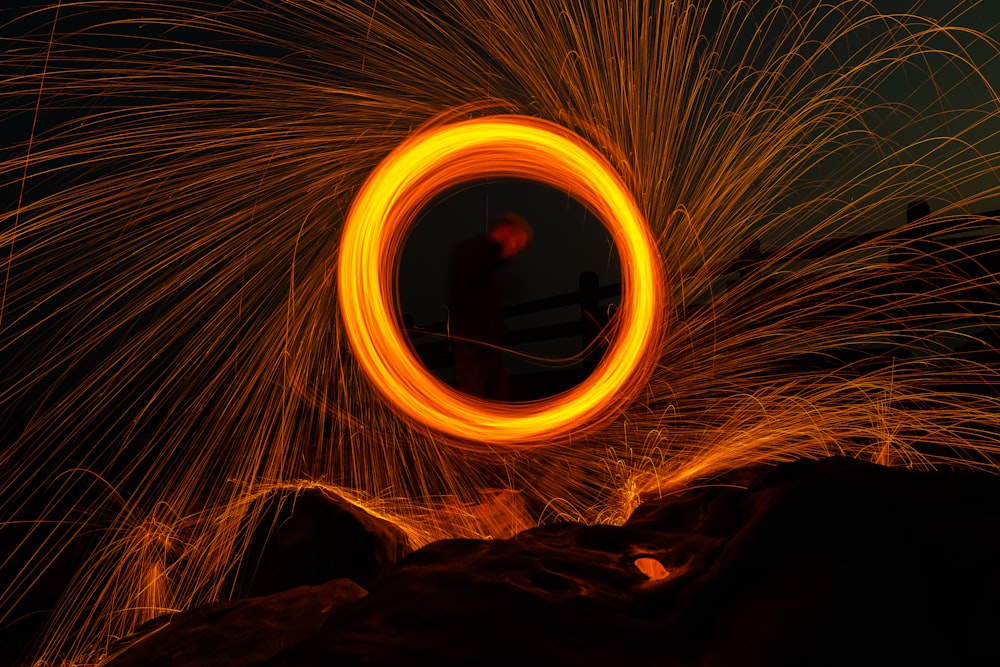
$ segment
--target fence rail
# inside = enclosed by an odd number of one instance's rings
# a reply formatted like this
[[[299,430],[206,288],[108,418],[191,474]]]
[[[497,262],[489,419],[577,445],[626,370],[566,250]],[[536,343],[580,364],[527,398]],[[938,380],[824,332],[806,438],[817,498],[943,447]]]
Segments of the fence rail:
[[[730,260],[683,270],[677,278],[697,272],[718,279],[732,276],[731,285],[760,269],[797,261],[822,259],[858,248],[878,249],[887,257],[899,258],[905,256],[932,258],[950,265],[972,280],[968,303],[981,302],[984,311],[995,313],[1000,294],[995,290],[982,288],[985,283],[995,287],[994,276],[1000,273],[1000,209],[968,217],[928,218],[926,209],[916,211],[908,210],[909,222],[920,223],[892,230],[866,233],[813,241],[763,252],[757,242],[747,240],[740,255]],[[582,351],[592,344],[607,321],[600,303],[621,297],[622,283],[598,286],[596,274],[586,272],[580,275],[581,290],[523,302],[505,307],[503,313],[505,320],[571,306],[580,307],[580,318],[569,321],[512,329],[505,334],[504,345],[510,346],[542,341],[580,337]],[[429,369],[441,369],[452,365],[445,320],[425,326],[410,326],[407,331],[415,351]],[[581,377],[579,369],[531,373],[532,381],[544,381],[543,376],[558,376],[572,385],[571,377]],[[690,316],[691,311],[711,303],[688,302],[677,305]],[[600,351],[596,351],[583,363],[585,373]],[[880,297],[879,285],[872,285],[871,298]],[[954,239],[957,230],[973,235]],[[882,297],[890,300],[891,294],[882,288]],[[768,278],[762,278],[760,285],[766,285]],[[828,310],[828,315],[835,316],[835,310]]]

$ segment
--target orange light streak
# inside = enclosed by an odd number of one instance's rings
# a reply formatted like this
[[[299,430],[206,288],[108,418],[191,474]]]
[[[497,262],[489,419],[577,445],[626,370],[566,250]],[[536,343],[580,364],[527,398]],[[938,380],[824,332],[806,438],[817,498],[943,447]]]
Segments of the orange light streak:
[[[499,444],[552,442],[563,438],[572,431],[601,420],[625,404],[649,372],[660,345],[665,299],[662,265],[644,216],[611,165],[581,137],[552,123],[525,116],[494,116],[434,127],[417,134],[393,151],[373,172],[356,197],[343,229],[338,266],[339,299],[344,325],[356,357],[372,383],[402,415],[444,433],[467,440]],[[399,250],[420,212],[437,194],[455,185],[483,177],[517,177],[537,181],[570,194],[594,211],[611,233],[621,257],[623,291],[616,337],[609,351],[590,378],[568,391],[545,400],[520,403],[487,402],[457,391],[438,380],[416,358],[398,326],[396,285]]]
[[[32,619],[51,607],[46,629],[34,639],[34,664],[95,665],[153,616],[233,597],[226,575],[256,558],[250,541],[273,497],[316,486],[402,528],[414,548],[438,539],[503,536],[530,524],[569,520],[620,525],[639,504],[745,465],[840,454],[910,468],[963,467],[1000,472],[1000,312],[992,242],[1000,200],[999,27],[972,20],[976,2],[959,0],[947,18],[882,13],[870,2],[630,0],[614,3],[455,0],[445,13],[411,1],[289,0],[278,3],[188,3],[178,0],[52,3],[5,19],[0,91],[10,142],[0,154],[0,184],[18,204],[0,213],[4,289],[0,335],[0,430],[8,430],[0,452],[0,626]],[[451,183],[507,174],[555,185],[594,209],[609,227],[623,261],[627,287],[609,357],[590,382],[542,404],[488,404],[458,394],[424,373],[396,323],[396,256],[422,205]],[[931,219],[904,223],[904,209],[915,198],[931,203]],[[45,581],[76,572],[53,608]],[[365,181],[391,168],[404,175],[371,192]],[[535,140],[500,138],[482,130],[500,123]],[[802,261],[798,249],[830,241],[837,248]],[[848,248],[837,241],[858,232],[880,233]],[[349,320],[338,298],[369,310]],[[380,342],[363,355],[350,333]],[[360,193],[381,197],[359,218]],[[540,136],[574,152],[552,151]]]

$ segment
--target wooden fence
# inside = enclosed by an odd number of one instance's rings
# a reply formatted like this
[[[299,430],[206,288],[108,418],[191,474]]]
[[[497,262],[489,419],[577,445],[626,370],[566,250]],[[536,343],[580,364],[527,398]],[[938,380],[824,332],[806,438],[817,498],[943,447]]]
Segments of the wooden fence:
[[[741,254],[732,260],[698,268],[705,275],[728,279],[730,286],[760,268],[801,261],[818,260],[858,248],[876,245],[892,261],[906,261],[918,268],[921,262],[934,262],[968,278],[969,293],[955,292],[964,302],[982,305],[983,312],[968,311],[969,318],[996,316],[1000,294],[994,288],[1000,269],[1000,210],[976,215],[978,234],[954,238],[954,231],[971,219],[952,218],[937,219],[929,218],[925,207],[911,205],[907,212],[910,223],[919,221],[919,225],[907,225],[894,232],[883,231],[820,240],[764,252],[756,242],[745,243]],[[564,322],[511,329],[505,334],[504,345],[510,347],[541,341],[575,338],[580,339],[580,350],[587,352],[576,367],[516,375],[511,378],[511,395],[516,401],[554,394],[577,383],[588,375],[603,352],[598,339],[607,321],[607,313],[612,302],[621,296],[621,283],[599,286],[597,273],[585,272],[580,275],[578,291],[533,300],[505,307],[503,312],[505,321],[568,306],[579,307],[579,317]],[[408,335],[418,356],[430,370],[450,368],[452,361],[447,335],[447,322],[442,321],[425,326],[408,325]],[[877,298],[881,288],[885,299],[891,299],[890,291],[902,287],[896,282],[891,285],[872,285],[869,293]],[[686,314],[712,303],[695,301],[678,305]],[[768,278],[757,277],[762,292],[767,292]],[[835,310],[827,308],[827,317],[836,316]]]

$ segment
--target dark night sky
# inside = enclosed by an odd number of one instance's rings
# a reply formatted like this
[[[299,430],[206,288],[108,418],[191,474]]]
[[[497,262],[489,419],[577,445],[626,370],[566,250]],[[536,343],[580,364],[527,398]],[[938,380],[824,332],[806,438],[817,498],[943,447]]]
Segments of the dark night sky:
[[[450,254],[462,239],[484,232],[490,214],[507,209],[522,213],[536,229],[536,244],[510,265],[506,282],[511,303],[574,291],[580,270],[598,271],[602,284],[619,281],[620,275],[616,257],[600,224],[571,199],[540,186],[528,187],[508,183],[485,186],[452,196],[446,204],[433,207],[432,212],[414,229],[401,260],[400,291],[403,310],[420,326],[445,319]],[[905,101],[933,108],[945,89],[950,104],[967,105],[973,100],[964,86],[948,91],[955,81],[946,75],[936,82],[915,71],[903,71],[880,85],[878,93],[889,101]],[[959,15],[950,0],[931,0],[918,5],[906,0],[877,0],[872,4],[883,13],[910,12],[978,30],[1000,25],[1000,2],[983,2]],[[970,52],[986,80],[1000,82],[1000,60],[987,61],[985,51]],[[575,318],[577,312],[570,308],[558,312],[509,323],[514,327]],[[974,194],[997,185],[995,175],[986,175],[962,187],[963,193]],[[575,341],[565,341],[562,346],[536,346],[530,351],[550,355],[571,354]],[[1000,151],[1000,138],[984,141],[986,149]],[[927,130],[913,126],[912,132],[915,139]],[[984,209],[1000,208],[1000,200]],[[935,208],[949,202],[932,202]]]
[[[418,325],[444,320],[451,255],[460,240],[483,232],[491,213],[508,210],[523,214],[536,229],[536,243],[510,266],[507,277],[509,301],[518,302],[576,290],[578,274],[585,270],[597,271],[603,284],[619,280],[618,262],[604,229],[575,202],[563,195],[540,186],[498,182],[457,194],[434,209],[414,231],[401,259],[400,288],[403,310],[411,314]],[[991,29],[993,37],[1000,37],[1000,2],[987,0],[958,15],[951,0],[930,0],[921,4],[905,0],[876,0],[871,4],[882,13],[913,12],[979,30]],[[948,76],[931,78],[903,73],[883,83],[879,92],[889,100],[910,98],[928,104],[939,98],[943,90],[935,86],[950,85]],[[37,35],[46,33],[51,12],[43,12],[30,22],[20,20],[28,8],[52,4],[33,1],[19,4],[19,9],[0,9],[0,36],[8,37],[30,24]],[[26,122],[30,115],[23,113],[14,116],[4,113],[5,142],[20,143],[31,125]],[[1000,82],[1000,60],[986,61],[983,51],[973,51],[970,58],[982,66],[982,75],[989,81]],[[963,187],[972,194],[997,185],[995,175],[986,175]],[[577,315],[572,307],[550,315],[547,321],[571,319]],[[965,107],[967,100],[964,88],[949,92],[949,99]],[[991,137],[981,144],[985,150],[1000,152],[1000,137]],[[16,186],[1,183],[5,209]],[[60,31],[72,28],[68,12],[63,12]],[[512,327],[539,323],[537,319],[526,318]],[[921,136],[922,128],[913,127],[914,136]],[[571,352],[570,348],[559,348],[554,354]],[[1000,200],[991,208],[1000,208]]]

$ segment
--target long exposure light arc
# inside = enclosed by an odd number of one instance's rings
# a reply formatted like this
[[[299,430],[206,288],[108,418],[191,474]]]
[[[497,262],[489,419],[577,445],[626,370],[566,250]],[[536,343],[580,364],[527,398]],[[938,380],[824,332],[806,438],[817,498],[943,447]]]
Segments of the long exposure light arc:
[[[664,311],[664,290],[660,260],[646,222],[630,193],[607,161],[581,137],[548,121],[512,115],[482,118],[428,128],[394,150],[371,175],[356,198],[344,226],[338,265],[338,294],[345,328],[358,360],[372,382],[400,413],[431,428],[467,441],[494,443],[532,443],[556,441],[584,424],[595,423],[628,400],[636,383],[647,375],[658,350]],[[396,270],[398,254],[412,224],[434,196],[455,185],[483,177],[516,177],[534,180],[569,193],[591,209],[609,229],[622,257],[622,303],[616,315],[617,337],[602,361],[588,378],[570,390],[549,399],[520,403],[483,401],[446,386],[423,367],[405,341],[397,322]]]
[[[34,664],[98,665],[140,626],[161,614],[234,597],[226,573],[254,559],[246,535],[267,522],[264,499],[319,484],[404,526],[415,547],[436,539],[497,536],[495,507],[474,504],[501,487],[529,526],[568,519],[620,524],[640,502],[747,464],[839,454],[913,468],[960,466],[1000,472],[999,311],[995,273],[964,270],[971,262],[993,267],[994,249],[973,235],[996,230],[1000,165],[1000,17],[993,2],[948,2],[948,17],[880,12],[876,2],[728,0],[587,2],[298,0],[216,3],[175,0],[80,0],[4,15],[0,91],[9,143],[0,154],[0,191],[26,194],[19,206],[0,211],[3,270],[10,275],[0,334],[0,416],[24,415],[0,454],[0,625],[35,639]],[[554,447],[491,446],[448,436],[395,410],[357,364],[338,302],[337,265],[344,220],[367,177],[419,127],[490,114],[520,114],[549,120],[590,140],[613,165],[651,227],[666,276],[662,343],[648,382],[603,425],[587,425]],[[757,267],[721,277],[715,267],[728,266],[759,242]],[[931,203],[931,220],[904,223],[906,205],[917,198]],[[833,249],[801,262],[796,249],[815,242]],[[44,583],[63,572],[74,581],[53,587],[61,599],[49,601]],[[952,235],[939,243],[918,242],[943,224]],[[837,242],[860,231],[870,232],[861,247]]]

